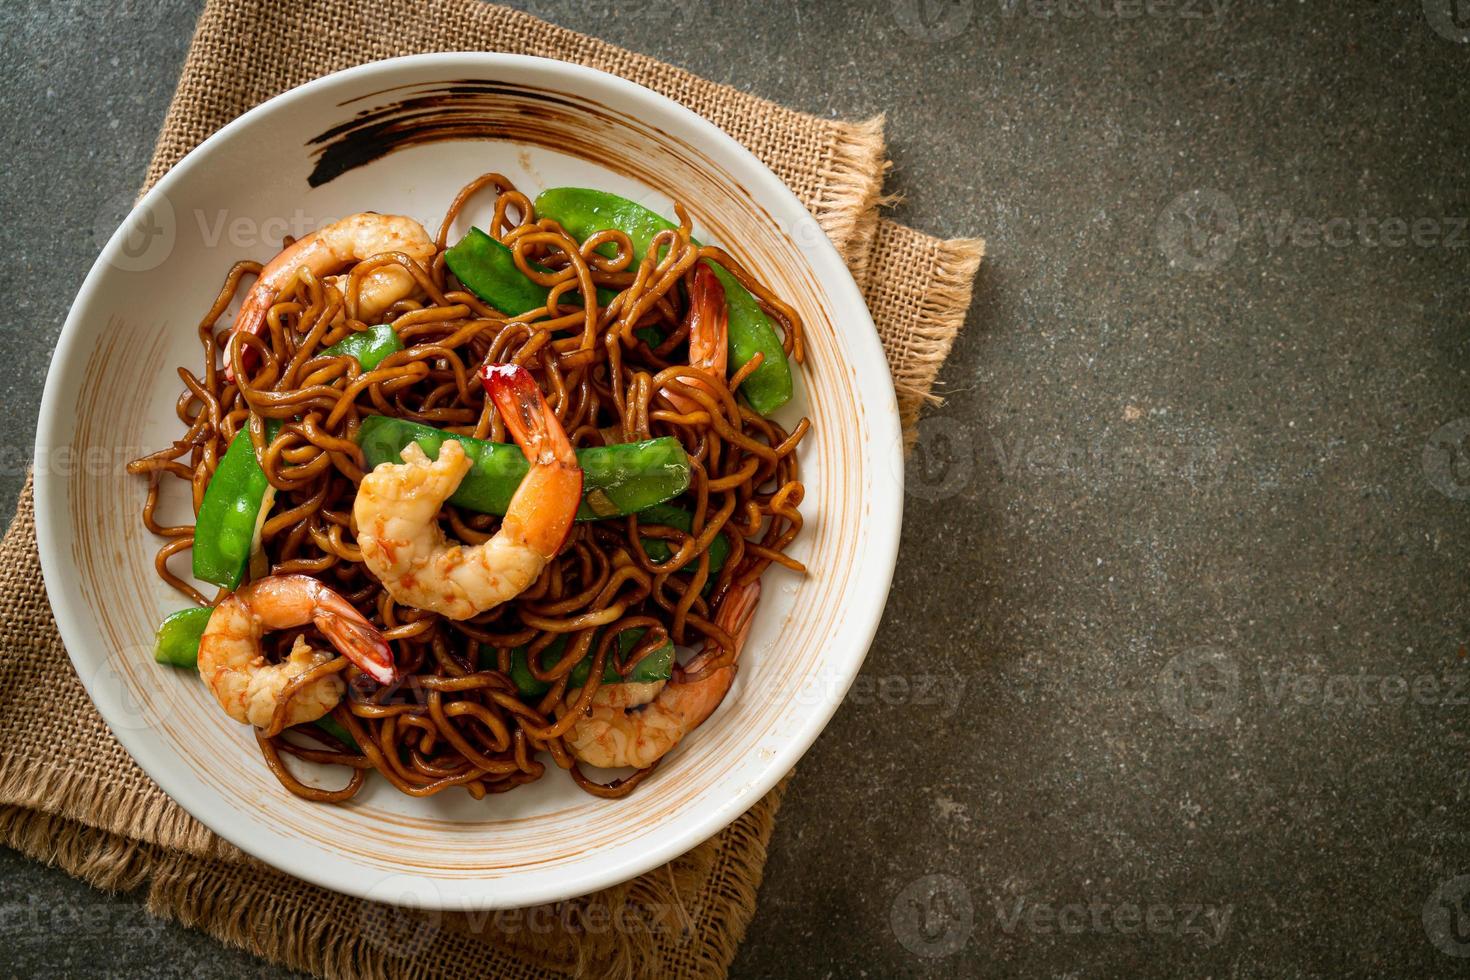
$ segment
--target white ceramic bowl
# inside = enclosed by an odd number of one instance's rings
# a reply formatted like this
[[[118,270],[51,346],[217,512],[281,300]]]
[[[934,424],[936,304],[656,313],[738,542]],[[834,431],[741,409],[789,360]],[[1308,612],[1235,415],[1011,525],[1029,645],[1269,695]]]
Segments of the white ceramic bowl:
[[[314,81],[253,109],[204,142],[154,187],[102,251],[67,317],[47,380],[39,423],[35,488],[38,545],[56,621],[76,669],[111,729],[141,767],[175,800],[221,836],[282,870],[327,888],[395,904],[452,909],[517,907],[580,895],[638,875],[717,833],[770,789],[816,738],[858,672],[886,601],[899,535],[903,478],[896,404],[886,361],[859,291],[833,247],[779,179],[722,131],[664,96],[598,71],[542,59],[478,53],[417,56],[371,64]],[[124,474],[124,462],[178,438],[176,365],[199,362],[195,328],[235,259],[268,259],[285,233],[298,234],[359,209],[408,214],[435,228],[457,187],[486,170],[503,171],[525,191],[566,184],[599,187],[636,198],[670,215],[674,197],[690,207],[702,237],[729,246],[806,319],[811,354],[783,420],[810,415],[816,427],[801,449],[807,527],[792,552],[813,570],[804,579],[776,568],[770,575],[735,687],[720,709],[629,799],[606,802],[583,794],[557,769],[532,786],[477,803],[458,791],[419,801],[399,794],[378,777],[346,808],[310,804],[287,793],[267,771],[247,729],[224,716],[195,676],[152,662],[152,630],[163,615],[186,604],[153,573],[157,540],[140,523],[144,481]],[[391,152],[310,187],[318,135],[397,100],[449,89],[439,108],[469,128]],[[189,513],[178,485],[164,519]]]

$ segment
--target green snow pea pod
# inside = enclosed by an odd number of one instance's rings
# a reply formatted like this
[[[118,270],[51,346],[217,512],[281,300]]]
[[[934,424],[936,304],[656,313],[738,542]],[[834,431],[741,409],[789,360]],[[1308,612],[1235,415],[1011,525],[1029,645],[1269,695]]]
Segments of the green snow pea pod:
[[[195,539],[192,551],[193,574],[198,578],[232,590],[238,587],[260,528],[269,512],[275,495],[259,463],[247,428],[242,428],[232,439],[207,486],[195,525]],[[273,439],[281,426],[277,420],[267,420],[267,439]]]
[[[166,617],[158,627],[155,640],[154,657],[156,662],[182,668],[196,669],[198,650],[202,635],[213,612],[212,607],[194,607],[173,613]]]
[[[465,238],[445,251],[446,264],[459,280],[473,293],[491,306],[512,317],[545,307],[550,290],[527,277],[516,264],[510,248],[478,228],[472,228]],[[606,289],[597,289],[599,303],[605,306],[611,302],[616,294]],[[560,301],[572,305],[581,305],[580,293],[573,291],[563,295]],[[540,266],[534,266],[540,271],[552,271]]]
[[[602,683],[645,683],[671,679],[675,649],[668,640],[638,662],[627,677],[618,674],[612,662],[614,651],[609,650],[609,662],[605,664]],[[550,685],[537,679],[530,671],[526,646],[512,649],[510,675],[522,697],[539,698],[550,690]],[[617,639],[616,659],[626,657],[641,641],[647,630],[639,628],[622,632]],[[573,669],[568,681],[568,691],[584,686],[589,675],[594,654],[590,652]],[[554,665],[565,649],[566,637],[559,637],[541,652],[542,669],[547,669]],[[481,647],[481,667],[494,668],[497,662],[494,647]]]
[[[732,373],[742,367],[758,353],[764,356],[760,367],[744,381],[740,389],[755,410],[766,416],[787,402],[793,393],[790,365],[773,322],[760,307],[754,296],[729,272],[714,262],[709,263],[724,289],[728,311],[729,359]],[[554,219],[581,242],[597,232],[615,228],[627,235],[632,243],[635,263],[642,261],[655,235],[677,226],[652,210],[620,196],[592,189],[566,187],[544,190],[533,202],[537,215]]]
[[[351,334],[322,351],[323,356],[350,356],[358,360],[364,371],[374,370],[388,355],[404,350],[404,346],[393,327],[387,323]]]
[[[583,500],[576,519],[595,520],[638,512],[686,491],[690,477],[690,461],[676,438],[664,437],[640,442],[576,450],[583,473]],[[477,512],[503,515],[530,466],[520,448],[512,443],[495,443],[449,433],[429,426],[383,416],[364,418],[357,437],[370,468],[385,462],[401,463],[401,451],[411,442],[416,442],[430,458],[436,458],[445,438],[460,441],[473,465],[448,501]]]

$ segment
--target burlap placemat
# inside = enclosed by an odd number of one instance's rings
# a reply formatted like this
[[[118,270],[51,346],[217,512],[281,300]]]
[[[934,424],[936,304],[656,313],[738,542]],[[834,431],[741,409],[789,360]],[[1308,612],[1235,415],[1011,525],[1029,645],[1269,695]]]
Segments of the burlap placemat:
[[[326,976],[476,976],[629,975],[658,971],[689,976],[723,976],[751,919],[782,786],[710,841],[641,878],[574,901],[509,915],[410,913],[326,892],[276,872],[219,839],[162,794],[112,738],[67,662],[41,581],[29,483],[0,547],[0,736],[0,841],[106,889],[146,888],[148,908],[277,962]],[[212,0],[203,13],[148,173],[148,185],[218,127],[268,97],[328,72],[382,58],[433,50],[492,50],[560,58],[616,73],[668,95],[715,122],[758,155],[799,196],[846,257],[868,301],[893,371],[907,438],[964,317],[984,244],[977,240],[937,240],[877,217],[884,163],[880,120],[854,124],[801,114],[514,11],[466,0],[381,0],[368,11],[348,0],[253,4]]]

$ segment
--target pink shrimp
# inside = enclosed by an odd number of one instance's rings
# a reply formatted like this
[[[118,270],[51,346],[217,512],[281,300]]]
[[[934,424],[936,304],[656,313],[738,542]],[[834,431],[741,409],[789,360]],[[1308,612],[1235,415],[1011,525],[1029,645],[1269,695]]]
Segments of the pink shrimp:
[[[357,538],[366,565],[398,602],[463,620],[505,602],[528,588],[565,543],[581,501],[582,472],[568,438],[531,375],[518,365],[486,365],[481,372],[483,384],[531,466],[511,499],[499,531],[487,541],[470,547],[448,543],[436,517],[472,465],[458,440],[445,439],[434,461],[414,442],[402,451],[403,464],[382,463],[361,481],[354,503]]]
[[[728,368],[728,313],[723,286],[707,263],[701,262],[696,268],[691,289],[688,315],[689,329],[689,365],[714,376],[724,379]],[[679,412],[686,414],[701,410],[700,403],[686,393],[665,389],[661,392]],[[708,383],[694,376],[679,378],[689,386],[709,390]]]
[[[267,664],[260,643],[265,631],[293,628],[312,622],[342,654],[380,684],[391,684],[399,678],[391,648],[379,630],[338,593],[317,580],[304,575],[278,575],[256,580],[226,597],[216,606],[202,635],[197,659],[200,675],[227,713],[238,722],[268,727],[285,686],[297,676],[332,659],[325,651],[314,651],[299,638],[285,663]],[[296,691],[288,710],[286,725],[302,724],[324,716],[340,701],[344,689],[340,676],[332,674]]]
[[[264,332],[267,314],[277,295],[304,266],[321,278],[371,257],[390,252],[402,252],[419,262],[428,262],[436,252],[435,243],[419,222],[405,216],[359,213],[344,218],[298,239],[266,264],[244,300],[230,332],[230,339],[241,332],[259,336]],[[358,295],[358,317],[367,322],[375,320],[394,303],[412,294],[416,284],[412,275],[400,266],[383,266],[362,279]],[[234,381],[234,369],[229,352],[232,344],[225,343],[225,371],[227,379]],[[249,364],[248,347],[242,357]]]
[[[684,667],[675,669],[675,678],[668,682],[605,684],[596,690],[586,716],[578,721],[565,738],[572,754],[585,763],[604,768],[632,767],[645,768],[660,759],[711,715],[728,693],[736,673],[735,661],[700,676],[704,668],[721,650],[710,643]],[[721,606],[715,622],[730,635],[735,644],[734,656],[738,657],[749,633],[760,590],[759,581],[733,589]],[[578,692],[569,692],[566,701],[574,701]],[[697,680],[685,681],[688,676],[698,676]]]

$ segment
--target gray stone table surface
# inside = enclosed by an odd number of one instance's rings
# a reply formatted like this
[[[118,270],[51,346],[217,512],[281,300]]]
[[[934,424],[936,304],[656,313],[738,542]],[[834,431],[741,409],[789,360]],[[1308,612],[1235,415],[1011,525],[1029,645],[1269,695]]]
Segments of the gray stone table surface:
[[[938,235],[984,235],[990,246],[966,328],[941,376],[946,403],[927,417],[912,466],[898,574],[862,679],[796,773],[775,834],[759,911],[735,965],[736,976],[1438,974],[1462,970],[1470,948],[1467,747],[1470,480],[1467,305],[1470,24],[1450,1],[1347,4],[1180,0],[877,0],[789,5],[707,1],[671,18],[670,3],[535,0],[532,12],[812,113],[853,119],[886,112],[899,219]],[[8,506],[22,484],[49,354],[72,295],[139,184],[198,10],[196,1],[22,4],[0,5],[4,132],[0,493]],[[7,852],[0,859],[0,973],[276,974],[276,970]]]

